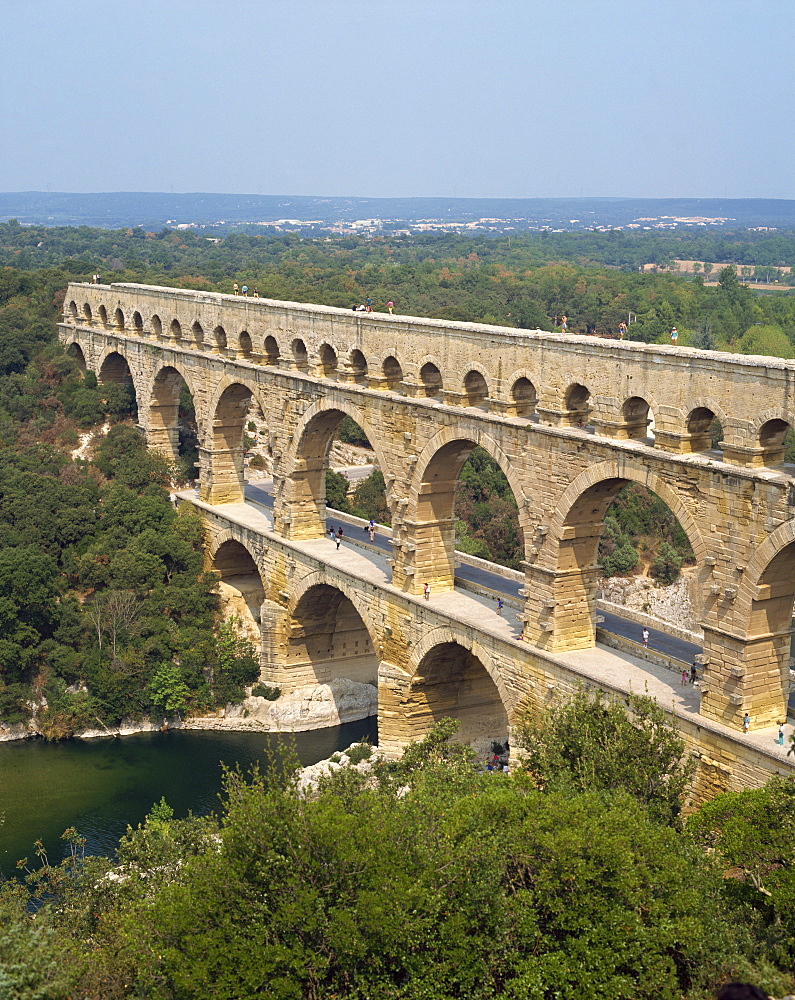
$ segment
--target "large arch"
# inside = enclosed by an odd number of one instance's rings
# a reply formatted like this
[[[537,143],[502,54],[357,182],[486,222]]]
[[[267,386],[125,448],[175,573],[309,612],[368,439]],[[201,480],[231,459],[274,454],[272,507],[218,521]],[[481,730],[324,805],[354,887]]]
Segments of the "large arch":
[[[87,369],[87,364],[84,352],[81,346],[77,340],[74,340],[66,346],[66,352],[70,357],[74,359],[81,371],[85,373]]]
[[[726,658],[727,643],[711,629],[705,627],[705,653],[709,658],[709,668],[715,679],[707,701],[706,714],[716,718],[732,715],[736,722],[746,710],[751,716],[753,726],[772,724],[786,718],[788,697],[790,690],[790,663],[793,629],[793,609],[795,605],[795,522],[791,521],[780,526],[755,549],[733,595],[725,591],[719,596],[727,603],[734,597],[732,632],[742,641],[732,643],[728,650],[730,657]]]
[[[377,687],[379,659],[377,639],[367,611],[362,605],[361,594],[339,582],[329,583],[322,573],[314,573],[302,581],[300,588],[292,596],[288,607],[289,615],[284,667],[286,684],[289,688],[318,684],[328,684],[339,677]]]
[[[138,421],[138,393],[133,375],[126,357],[113,349],[108,349],[101,356],[99,361],[97,379],[100,384],[107,387],[107,412],[119,415],[132,415],[134,420]]]
[[[610,460],[581,473],[562,494],[549,529],[544,562],[529,569],[526,588],[529,594],[526,636],[537,644],[552,650],[591,648],[595,640],[595,600],[598,572],[598,548],[608,507],[625,484],[632,482],[640,484],[658,496],[671,510],[689,539],[702,582],[707,570],[705,563],[707,549],[694,515],[674,489],[642,464],[635,465],[630,461]]]
[[[254,641],[258,649],[261,644],[261,607],[265,597],[265,588],[261,571],[251,552],[228,532],[224,532],[224,537],[218,537],[209,552],[212,570],[220,576],[219,589],[223,604],[227,612],[240,618],[245,634]]]
[[[445,626],[431,631],[412,652],[413,672],[407,694],[403,701],[406,725],[413,739],[421,739],[441,718],[450,717],[460,722],[456,740],[473,745],[480,752],[486,751],[492,741],[506,742],[509,734],[511,701],[507,696],[502,679],[486,650],[471,639],[456,636]]]
[[[212,504],[241,503],[245,498],[243,436],[249,405],[254,398],[262,409],[256,384],[247,380],[226,377],[219,384],[209,408],[211,433],[207,435],[203,458],[200,491],[202,499]]]
[[[325,517],[326,473],[329,467],[329,454],[335,432],[342,419],[347,416],[354,420],[364,431],[375,453],[378,466],[387,477],[389,467],[378,435],[374,433],[365,414],[359,409],[340,399],[318,402],[308,408],[295,430],[293,445],[278,471],[282,484],[276,488],[274,507],[276,528],[287,537],[298,539],[322,537],[326,532]],[[389,494],[386,501],[393,515]]]
[[[466,428],[445,428],[433,437],[419,456],[409,490],[409,500],[403,524],[404,544],[400,558],[396,552],[395,583],[414,593],[420,593],[428,582],[433,592],[453,590],[454,584],[455,548],[455,501],[456,485],[462,469],[475,447],[481,447],[497,462],[508,481],[518,507],[519,525],[526,543],[528,523],[523,485],[507,456],[492,437],[473,422]]]
[[[189,374],[181,365],[170,364],[162,366],[155,374],[149,394],[149,404],[146,425],[147,442],[150,448],[159,451],[172,460],[177,460],[180,453],[180,424],[179,415],[181,390],[185,386],[195,402],[197,397]],[[198,424],[200,437],[203,422],[199,419]]]

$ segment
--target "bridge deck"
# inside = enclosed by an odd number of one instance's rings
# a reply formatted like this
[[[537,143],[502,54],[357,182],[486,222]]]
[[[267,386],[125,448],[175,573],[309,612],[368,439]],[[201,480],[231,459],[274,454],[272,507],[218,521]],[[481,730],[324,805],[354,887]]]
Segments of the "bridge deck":
[[[673,715],[733,740],[740,740],[781,763],[788,769],[793,768],[793,757],[787,757],[788,739],[795,728],[789,720],[785,727],[785,746],[777,744],[777,726],[757,729],[745,735],[699,714],[700,694],[697,688],[681,685],[679,676],[671,670],[598,643],[595,648],[544,655],[548,659],[564,666],[603,689],[627,694],[647,693]],[[357,541],[363,529],[349,524],[343,529],[348,532],[339,549],[330,537],[286,543],[292,547],[362,580],[388,590],[394,589],[390,583],[391,569],[387,561],[390,547],[388,539],[381,538],[382,549],[353,544],[353,531]],[[457,587],[453,591],[430,595],[430,601],[434,609],[459,622],[522,648],[521,630],[516,611],[506,603],[501,616],[496,612],[494,599]],[[212,506],[199,501],[197,490],[184,491],[177,494],[179,498],[240,525],[264,536],[273,534],[273,515],[268,503],[270,497],[263,488],[248,486],[246,503]],[[512,582],[494,573],[488,588],[512,597]],[[346,525],[346,518],[333,515],[329,522]],[[283,546],[284,538],[275,535]],[[424,600],[412,597],[419,605]]]

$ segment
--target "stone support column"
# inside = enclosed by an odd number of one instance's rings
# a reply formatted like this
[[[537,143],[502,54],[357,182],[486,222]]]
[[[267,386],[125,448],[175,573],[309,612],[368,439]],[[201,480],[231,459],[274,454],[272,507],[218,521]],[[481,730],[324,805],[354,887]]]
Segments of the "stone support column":
[[[599,571],[595,556],[603,524],[591,522],[564,526],[556,551],[551,550],[543,563],[525,562],[526,583],[520,594],[525,597],[524,622],[524,638],[538,647],[552,652],[593,647],[595,640],[595,598]]]
[[[153,397],[149,405],[148,424],[146,428],[146,441],[149,448],[164,455],[168,461],[176,461],[179,456],[179,441],[178,406],[169,402],[162,402]]]
[[[704,624],[704,646],[705,666],[702,687],[701,714],[708,718],[740,729],[745,712],[751,716],[751,729],[771,727],[786,719],[789,690],[789,670],[792,629],[750,636]]]
[[[393,538],[393,584],[409,593],[417,595],[422,594],[426,583],[430,585],[432,594],[452,591],[454,587],[455,516],[431,521],[403,520],[398,539]]]
[[[289,478],[280,477],[275,482],[274,516],[275,530],[287,539],[298,540],[322,537],[325,533],[325,518],[326,514],[324,482],[327,465],[325,457],[298,459]]]
[[[200,458],[200,500],[210,504],[229,504],[242,503],[244,499],[244,458],[241,432],[239,444],[235,442],[240,425],[239,420],[235,418],[225,421],[216,417],[212,425],[212,435],[208,445],[199,448]]]
[[[283,693],[290,690],[289,674],[286,661],[286,640],[289,618],[287,610],[278,603],[266,599],[261,605],[261,619],[260,680],[264,683],[280,687]]]

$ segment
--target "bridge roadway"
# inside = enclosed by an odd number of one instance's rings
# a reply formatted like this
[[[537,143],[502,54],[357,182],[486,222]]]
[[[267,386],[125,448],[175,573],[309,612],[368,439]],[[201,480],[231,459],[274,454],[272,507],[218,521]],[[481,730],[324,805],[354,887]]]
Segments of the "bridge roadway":
[[[733,729],[699,715],[701,691],[692,685],[682,686],[677,672],[597,642],[594,648],[555,653],[554,658],[596,686],[625,693],[647,693],[676,716],[735,740],[739,739],[777,761],[788,771],[793,767],[792,757],[786,757],[790,734],[795,730],[791,719],[786,722],[784,747],[777,744],[777,727],[759,728],[742,737]],[[294,540],[288,544],[332,566],[377,586],[390,586],[391,568],[387,560],[391,547],[390,539],[377,534],[378,546],[362,543],[359,538],[363,533],[360,525],[356,525],[357,537],[346,535],[339,549],[329,536],[304,541]],[[457,587],[452,591],[430,596],[430,600],[436,610],[464,624],[521,646],[521,627],[516,610],[507,603],[501,615],[497,613],[494,598]],[[238,524],[265,536],[273,532],[272,498],[263,485],[246,484],[246,503],[211,506],[200,501],[196,490],[179,492],[176,496],[216,515],[221,513]],[[512,598],[518,595],[511,580],[468,567],[460,567],[456,575],[479,576],[485,588]],[[660,651],[679,652],[689,664],[699,648],[652,629],[651,640]],[[641,626],[610,615],[610,626],[636,641]],[[353,525],[346,516],[335,512],[329,523]]]

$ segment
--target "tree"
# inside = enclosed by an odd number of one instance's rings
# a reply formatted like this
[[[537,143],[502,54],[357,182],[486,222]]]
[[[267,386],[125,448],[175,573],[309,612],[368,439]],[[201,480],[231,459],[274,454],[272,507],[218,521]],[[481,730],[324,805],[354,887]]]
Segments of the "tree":
[[[149,687],[149,694],[154,705],[161,707],[168,713],[183,713],[190,695],[190,690],[184,682],[180,669],[175,663],[162,663],[152,677]]]
[[[645,806],[653,818],[666,823],[676,823],[694,768],[692,761],[684,760],[684,744],[674,723],[650,696],[630,694],[625,705],[609,699],[601,692],[580,690],[569,699],[549,709],[536,718],[528,716],[520,723],[515,739],[523,748],[523,765],[539,787],[552,791],[625,790]]]
[[[328,470],[326,474],[326,504],[328,508],[346,513],[349,509],[347,496],[350,483],[344,475],[333,470]]]
[[[113,925],[95,962],[113,961],[130,970],[138,995],[205,997],[210,983],[216,1000],[266,995],[276,998],[379,997],[385,1000],[538,997],[610,997],[619,1000],[677,1000],[684,994],[701,995],[736,960],[742,936],[719,906],[720,872],[674,830],[651,823],[645,809],[620,792],[608,801],[598,793],[535,791],[526,778],[484,777],[448,743],[447,729],[407,765],[403,782],[377,782],[351,796],[343,782],[324,786],[310,799],[300,798],[291,781],[227,775],[227,802],[217,845],[185,860],[178,879],[159,886]]]
[[[702,850],[717,852],[727,873],[726,893],[739,903],[753,908],[759,918],[760,947],[772,947],[772,953],[780,963],[790,965],[795,959],[795,783],[792,779],[775,777],[760,789],[723,793],[704,805],[687,820],[686,830]]]
[[[692,334],[690,339],[690,343],[692,347],[703,350],[715,350],[716,345],[712,333],[711,323],[707,320],[702,320]]]

